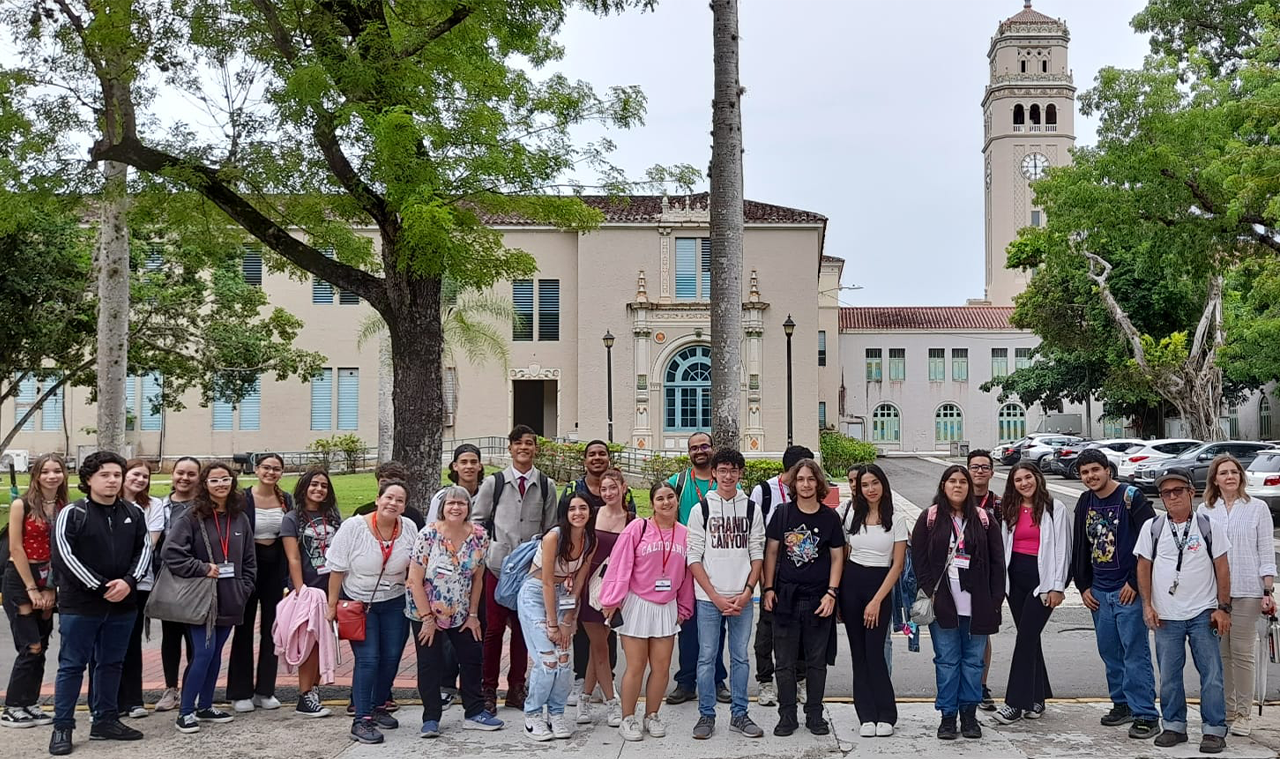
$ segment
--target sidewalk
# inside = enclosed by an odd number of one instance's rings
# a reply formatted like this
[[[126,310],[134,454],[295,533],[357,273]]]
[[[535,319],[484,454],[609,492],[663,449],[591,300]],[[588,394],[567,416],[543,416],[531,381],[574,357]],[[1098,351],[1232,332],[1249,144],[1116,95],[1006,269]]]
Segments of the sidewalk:
[[[853,705],[829,703],[825,708],[834,733],[819,738],[802,729],[788,739],[770,735],[777,718],[775,710],[752,706],[752,716],[766,729],[766,737],[754,741],[728,731],[728,710],[721,705],[716,736],[705,742],[690,738],[698,710],[693,703],[661,709],[669,730],[667,737],[628,744],[603,723],[581,727],[571,740],[537,743],[524,739],[520,713],[501,708],[499,716],[508,722],[507,728],[494,734],[460,730],[462,711],[457,705],[446,712],[442,725],[444,736],[434,741],[418,740],[419,710],[408,705],[397,713],[403,727],[388,732],[385,745],[365,746],[348,741],[349,720],[341,716],[313,721],[291,715],[288,709],[239,716],[229,725],[205,725],[198,735],[177,734],[171,716],[157,715],[129,722],[148,736],[134,743],[88,742],[88,722],[82,718],[75,736],[75,755],[122,759],[167,759],[180,754],[225,757],[292,758],[397,759],[427,755],[507,759],[515,752],[526,755],[580,757],[587,759],[717,759],[721,757],[776,757],[780,759],[855,756],[1012,758],[1033,757],[1198,757],[1198,714],[1192,708],[1190,742],[1175,749],[1158,749],[1149,741],[1128,740],[1123,728],[1103,728],[1097,721],[1109,704],[1051,703],[1042,720],[995,727],[988,716],[982,716],[983,739],[943,742],[936,740],[937,715],[930,703],[902,704],[896,735],[888,738],[860,739]],[[1280,740],[1280,708],[1271,708],[1262,719],[1266,726],[1252,738],[1228,737],[1225,757],[1251,759],[1277,756],[1267,744]],[[49,728],[4,731],[9,756],[43,756],[49,736]]]

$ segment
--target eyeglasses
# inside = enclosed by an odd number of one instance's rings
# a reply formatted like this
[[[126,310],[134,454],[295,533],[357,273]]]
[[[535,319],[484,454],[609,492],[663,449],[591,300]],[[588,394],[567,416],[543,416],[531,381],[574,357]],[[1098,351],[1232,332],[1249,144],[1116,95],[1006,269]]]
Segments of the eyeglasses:
[[[1191,488],[1183,487],[1176,487],[1162,490],[1159,491],[1160,498],[1176,497],[1189,492],[1193,492]]]
[[[702,444],[698,445],[689,445],[689,451],[710,451],[714,447],[710,444]]]
[[[206,481],[206,485],[215,486],[229,485],[233,482],[233,478],[229,477],[220,477],[218,478],[211,478]]]
[[[719,477],[725,477],[733,475],[737,475],[741,473],[740,469],[736,467],[719,467],[714,470],[714,473]]]
[[[993,465],[970,464],[968,468],[971,472],[993,471]]]
[[[266,465],[259,465],[259,469],[265,472],[276,473],[283,473],[283,468],[278,466]]]

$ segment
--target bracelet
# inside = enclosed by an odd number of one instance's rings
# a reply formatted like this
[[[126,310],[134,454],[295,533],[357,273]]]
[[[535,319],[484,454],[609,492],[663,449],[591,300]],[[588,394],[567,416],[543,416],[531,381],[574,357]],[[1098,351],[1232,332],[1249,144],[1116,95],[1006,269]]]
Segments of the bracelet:
[[[774,588],[771,586],[767,587],[765,587],[762,592],[763,593],[767,593],[774,592]]]
[[[25,589],[29,592],[37,592],[41,589],[37,586],[32,585],[34,586],[29,586]]]
[[[825,595],[838,600],[838,596],[836,592],[829,588]]]

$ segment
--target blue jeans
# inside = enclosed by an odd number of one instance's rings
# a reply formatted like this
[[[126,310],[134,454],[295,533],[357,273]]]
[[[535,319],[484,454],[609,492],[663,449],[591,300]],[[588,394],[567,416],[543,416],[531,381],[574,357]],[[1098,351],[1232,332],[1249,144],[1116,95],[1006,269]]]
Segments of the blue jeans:
[[[352,695],[356,720],[370,717],[375,706],[382,706],[389,697],[392,684],[400,663],[408,635],[409,619],[404,615],[405,601],[403,596],[376,602],[367,606],[365,641],[350,641],[354,657],[354,666],[352,678]]]
[[[930,624],[929,629],[934,650],[937,695],[934,708],[946,716],[956,715],[962,708],[975,706],[982,701],[982,675],[984,667],[984,657],[988,636],[970,634],[970,617],[960,616],[957,628],[944,629],[936,622]]]
[[[696,691],[698,676],[698,661],[701,648],[697,606],[695,603],[694,616],[682,625],[677,639],[678,653],[678,669],[674,677],[676,684],[691,693]],[[725,684],[728,674],[724,661],[724,651],[726,640],[725,630],[722,624],[718,655],[715,662],[715,683],[718,688]]]
[[[78,700],[86,668],[92,659],[95,663],[94,681],[97,685],[90,708],[93,715],[104,715],[109,719],[117,718],[118,711],[118,694],[123,662],[136,616],[136,610],[126,613],[103,615],[60,614],[59,619],[59,633],[60,639],[59,664],[55,683],[54,728],[75,728],[75,707]]]
[[[1155,633],[1156,656],[1160,672],[1160,698],[1165,730],[1183,733],[1187,732],[1187,712],[1183,672],[1185,666],[1187,641],[1189,640],[1193,662],[1200,676],[1200,710],[1202,721],[1202,733],[1206,735],[1227,736],[1223,664],[1221,658],[1219,639],[1210,626],[1212,610],[1205,610],[1193,619],[1181,621],[1162,620]]]
[[[1120,591],[1105,592],[1094,589],[1093,595],[1100,608],[1092,613],[1099,653],[1104,662],[1110,697],[1114,705],[1126,704],[1136,718],[1155,719],[1159,716],[1155,708],[1154,678],[1149,647],[1148,630],[1143,618],[1141,597],[1137,597],[1131,604],[1123,605],[1119,602]]]
[[[713,602],[698,600],[695,606],[700,648],[697,665],[697,690],[700,715],[714,718],[717,700],[714,678],[716,661],[723,665],[723,657],[719,655],[724,639],[724,630],[726,626],[730,659],[731,716],[746,715],[748,706],[748,685],[750,678],[750,666],[748,652],[751,636],[754,605],[748,605],[739,616],[723,616]]]
[[[563,647],[553,643],[548,634],[546,609],[541,578],[530,578],[521,588],[518,598],[518,614],[526,646],[534,663],[529,675],[524,706],[526,716],[537,718],[545,706],[549,715],[562,715],[565,710],[568,696],[574,680],[571,643]],[[557,603],[567,595],[562,584],[556,584],[555,589]],[[557,609],[556,622],[562,625],[568,611]]]
[[[232,626],[214,626],[212,639],[207,637],[205,624],[188,625],[193,656],[186,669],[182,684],[180,715],[192,714],[198,709],[202,710],[212,708],[214,693],[221,665],[221,653],[233,629]]]

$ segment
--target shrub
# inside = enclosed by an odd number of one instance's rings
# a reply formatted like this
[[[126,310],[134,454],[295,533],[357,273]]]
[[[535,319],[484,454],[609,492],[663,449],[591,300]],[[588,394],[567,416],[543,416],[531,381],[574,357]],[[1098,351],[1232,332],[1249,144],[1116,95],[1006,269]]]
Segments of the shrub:
[[[823,464],[827,471],[838,479],[842,479],[850,467],[874,462],[878,452],[875,446],[869,443],[855,439],[837,432],[828,430],[821,433],[821,449]]]
[[[667,480],[673,475],[690,466],[690,461],[688,455],[683,455],[671,457],[655,454],[647,459],[641,473],[643,480],[643,488],[648,489],[655,482]]]
[[[571,482],[584,476],[583,462],[587,441],[577,442],[565,442],[544,438],[538,438],[538,451],[534,461],[535,467],[560,484]],[[616,461],[617,454],[623,450],[623,445],[611,442],[608,446],[612,458]]]
[[[317,439],[308,445],[308,450],[319,453],[324,467],[329,470],[334,470],[337,462],[340,458],[345,466],[345,471],[354,472],[362,468],[366,447],[364,441],[357,435],[353,433],[342,434],[325,438]]]
[[[741,482],[741,487],[749,495],[756,485],[778,475],[783,472],[783,466],[781,460],[747,459]]]

